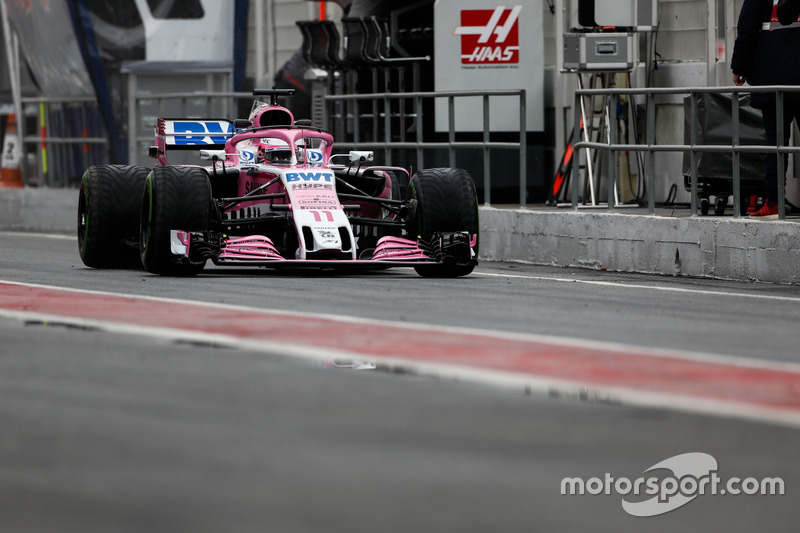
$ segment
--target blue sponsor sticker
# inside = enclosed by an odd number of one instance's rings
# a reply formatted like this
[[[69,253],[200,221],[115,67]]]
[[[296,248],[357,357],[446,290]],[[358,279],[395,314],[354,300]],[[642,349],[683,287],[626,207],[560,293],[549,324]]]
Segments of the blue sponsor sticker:
[[[311,149],[306,150],[307,161],[309,165],[314,166],[322,166],[324,157],[321,150]]]
[[[300,172],[296,173],[286,173],[286,182],[311,181],[320,181],[331,182],[334,174],[327,172]]]
[[[172,134],[173,144],[178,145],[207,145],[224,144],[233,132],[233,124],[223,121],[170,121],[168,124],[172,131],[167,132]]]
[[[251,164],[255,163],[255,153],[251,151],[245,150],[239,150],[239,156],[240,164]]]

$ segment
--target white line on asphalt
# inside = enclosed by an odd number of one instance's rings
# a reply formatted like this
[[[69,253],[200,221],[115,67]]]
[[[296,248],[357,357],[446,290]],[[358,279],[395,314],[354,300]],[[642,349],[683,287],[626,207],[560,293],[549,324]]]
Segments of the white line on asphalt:
[[[374,360],[387,367],[402,368],[416,375],[493,386],[527,394],[533,393],[553,398],[579,399],[584,402],[647,408],[742,420],[760,423],[772,423],[800,429],[800,413],[740,402],[720,400],[649,391],[641,391],[619,387],[611,387],[561,379],[442,363],[403,359],[399,357],[376,356]],[[135,335],[174,341],[189,340],[193,342],[203,342],[274,355],[316,361],[328,359],[364,359],[365,354],[349,352],[337,349],[316,347],[257,339],[244,339],[226,335],[159,327],[141,326],[31,312],[0,309],[0,316],[14,320],[73,325],[92,328],[111,333]]]
[[[20,237],[22,238],[31,237],[46,238],[60,240],[77,240],[77,236],[73,235],[30,232],[18,231],[17,232],[11,231],[0,231],[0,236]]]
[[[620,288],[650,290],[681,293],[687,293],[708,296],[721,296],[736,297],[783,301],[796,303],[800,303],[800,297],[792,297],[762,294],[728,292],[724,291],[700,289],[643,285],[624,282],[612,282],[543,276],[512,274],[493,273],[481,272],[473,272],[471,276],[497,277],[501,278],[522,279],[541,281],[566,282]]]
[[[103,291],[70,288],[12,281],[0,279],[0,286],[6,284],[61,291],[186,305],[217,309],[228,309],[233,311],[259,313],[327,320],[347,324],[373,325],[413,330],[422,330],[472,336],[481,336],[505,340],[540,343],[579,348],[596,349],[654,357],[671,358],[698,362],[800,373],[800,363],[759,359],[728,355],[672,350],[657,349],[651,347],[537,334],[492,330],[477,328],[437,325],[409,322],[399,322],[354,316],[259,308],[230,304],[109,292]]]

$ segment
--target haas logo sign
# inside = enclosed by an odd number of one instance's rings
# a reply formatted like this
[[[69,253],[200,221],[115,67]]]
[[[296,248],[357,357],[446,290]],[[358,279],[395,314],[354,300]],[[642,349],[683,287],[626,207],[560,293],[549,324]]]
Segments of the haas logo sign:
[[[461,10],[461,24],[455,31],[455,35],[461,35],[461,52],[462,64],[519,64],[519,16],[523,6],[516,5],[511,9],[507,9],[502,5],[492,10]]]

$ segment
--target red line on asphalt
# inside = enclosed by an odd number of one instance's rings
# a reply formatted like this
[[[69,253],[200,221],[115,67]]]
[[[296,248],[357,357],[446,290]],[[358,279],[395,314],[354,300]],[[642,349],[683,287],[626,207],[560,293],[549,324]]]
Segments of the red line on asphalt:
[[[611,388],[727,402],[776,410],[800,415],[800,372],[785,369],[717,362],[648,354],[643,350],[601,347],[511,338],[485,333],[463,333],[427,327],[397,326],[381,323],[295,315],[263,310],[214,306],[209,304],[160,300],[5,283],[0,282],[0,309],[154,328],[166,328],[191,332],[232,336],[241,339],[348,352],[356,358],[388,358],[498,371]]]

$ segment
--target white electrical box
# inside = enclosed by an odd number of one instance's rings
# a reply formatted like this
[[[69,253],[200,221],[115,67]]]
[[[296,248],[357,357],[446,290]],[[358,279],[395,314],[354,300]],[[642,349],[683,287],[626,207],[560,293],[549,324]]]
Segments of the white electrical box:
[[[613,33],[592,32],[588,33],[564,33],[564,68],[572,70],[599,71],[629,71],[634,67],[633,50],[633,34],[629,32],[625,33]]]

